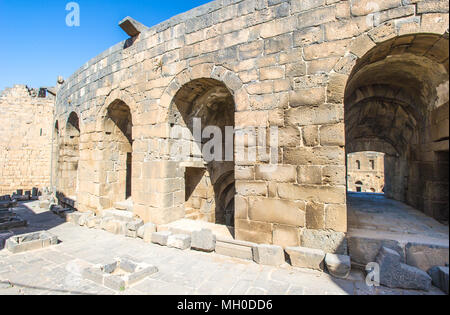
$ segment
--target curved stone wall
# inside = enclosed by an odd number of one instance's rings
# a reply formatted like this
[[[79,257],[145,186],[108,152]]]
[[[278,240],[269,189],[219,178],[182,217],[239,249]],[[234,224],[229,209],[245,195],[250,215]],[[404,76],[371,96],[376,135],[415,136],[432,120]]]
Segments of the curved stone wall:
[[[109,105],[117,100],[125,103],[130,109],[132,124],[132,198],[134,212],[145,220],[160,224],[186,217],[184,205],[186,164],[171,159],[170,153],[172,142],[169,110],[174,98],[183,86],[200,79],[212,79],[222,83],[232,95],[235,106],[234,125],[237,131],[265,130],[277,126],[278,151],[257,155],[257,160],[235,160],[234,230],[236,238],[261,243],[273,243],[285,246],[304,244],[324,249],[324,238],[332,240],[326,249],[333,252],[332,244],[338,244],[347,230],[346,191],[344,96],[348,80],[354,68],[372,48],[404,34],[433,33],[441,36],[448,28],[448,5],[443,1],[424,1],[378,0],[374,1],[298,0],[218,0],[175,17],[107,50],[84,65],[60,87],[56,108],[62,138],[69,113],[76,112],[80,118],[80,131],[77,205],[80,211],[94,210],[98,212],[112,205],[105,188],[109,162],[105,155],[104,131],[101,122]],[[241,138],[239,131],[235,137],[235,151],[241,148],[251,151],[275,141],[258,143],[247,137]],[[443,64],[448,72],[448,47],[446,60]],[[373,3],[380,10],[373,14]],[[269,160],[278,165],[274,170]],[[437,49],[437,59],[443,49]]]

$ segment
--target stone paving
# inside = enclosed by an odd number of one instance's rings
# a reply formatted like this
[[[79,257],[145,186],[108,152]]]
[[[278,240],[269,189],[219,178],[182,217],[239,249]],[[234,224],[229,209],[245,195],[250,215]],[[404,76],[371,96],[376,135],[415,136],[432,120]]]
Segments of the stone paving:
[[[0,250],[0,294],[51,295],[67,294],[84,295],[113,294],[125,295],[129,294],[206,295],[313,295],[382,294],[444,294],[435,288],[430,292],[395,290],[384,288],[370,288],[365,285],[363,274],[356,271],[352,272],[349,280],[337,280],[325,273],[291,267],[287,265],[277,268],[258,265],[253,262],[236,259],[218,255],[192,251],[184,251],[145,243],[139,239],[133,239],[111,234],[101,230],[92,230],[67,223],[52,213],[37,209],[37,202],[30,202],[15,209],[20,214],[30,222],[28,228],[15,230],[15,235],[32,231],[47,230],[59,237],[61,243],[45,249],[13,255],[5,249]],[[159,272],[123,291],[114,291],[81,277],[82,269],[93,264],[106,263],[117,257],[126,257],[154,265],[159,268]]]

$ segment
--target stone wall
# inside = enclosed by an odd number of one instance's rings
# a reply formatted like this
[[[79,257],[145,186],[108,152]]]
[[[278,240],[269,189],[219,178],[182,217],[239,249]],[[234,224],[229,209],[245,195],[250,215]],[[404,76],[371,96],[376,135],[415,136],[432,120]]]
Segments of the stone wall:
[[[416,54],[423,41],[423,37],[408,34],[435,33],[436,37],[426,58],[448,73],[448,38],[444,34],[448,27],[448,1],[354,0],[217,0],[166,21],[114,46],[85,64],[62,85],[57,99],[57,118],[64,123],[71,112],[76,112],[80,120],[80,145],[78,210],[99,212],[113,204],[108,194],[107,173],[112,168],[104,141],[105,131],[103,122],[111,105],[119,100],[129,106],[132,123],[132,199],[134,212],[144,219],[158,224],[170,222],[187,216],[184,202],[186,162],[173,160],[170,153],[173,146],[171,114],[178,92],[191,90],[182,106],[195,106],[195,96],[203,101],[200,106],[210,104],[205,95],[214,95],[216,107],[221,96],[212,89],[225,87],[234,100],[234,126],[237,131],[252,127],[262,130],[278,127],[276,155],[260,154],[256,160],[239,160],[234,156],[234,174],[227,173],[234,181],[234,225],[236,238],[261,243],[273,243],[285,246],[301,244],[333,251],[342,246],[344,234],[347,230],[346,187],[346,125],[353,125],[345,116],[344,95],[359,95],[356,74],[358,69],[388,55],[402,55],[414,39]],[[242,138],[237,133],[234,149],[252,151],[271,144]],[[427,85],[441,84],[440,77]],[[347,145],[359,139],[347,138]],[[203,159],[201,155],[194,154],[188,157]],[[373,5],[380,9],[374,15]]]
[[[385,184],[384,175],[385,170],[384,165],[384,153],[374,152],[360,152],[356,153],[348,154],[347,165],[347,186],[348,191],[355,192],[384,193]]]
[[[51,152],[52,126],[55,97],[49,93],[41,90],[42,96],[39,90],[32,90],[23,85],[16,85],[12,88],[8,88],[0,93],[0,194],[10,194],[19,189],[30,190],[34,187],[41,188],[50,186]]]

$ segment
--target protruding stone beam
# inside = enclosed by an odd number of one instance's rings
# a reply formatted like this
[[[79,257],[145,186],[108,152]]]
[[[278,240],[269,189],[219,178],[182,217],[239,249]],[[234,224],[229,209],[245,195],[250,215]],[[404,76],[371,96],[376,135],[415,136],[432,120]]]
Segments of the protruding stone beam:
[[[132,18],[128,16],[121,21],[120,20],[119,25],[130,37],[134,37],[145,31],[148,27],[144,25]]]

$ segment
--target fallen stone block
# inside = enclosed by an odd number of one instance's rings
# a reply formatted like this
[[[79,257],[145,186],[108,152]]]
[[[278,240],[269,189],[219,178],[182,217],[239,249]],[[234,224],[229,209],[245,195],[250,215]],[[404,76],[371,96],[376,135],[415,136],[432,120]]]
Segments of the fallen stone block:
[[[136,238],[138,233],[138,229],[144,225],[144,224],[143,220],[139,219],[136,219],[132,221],[127,223],[126,224],[126,228],[127,230],[126,235],[127,237]]]
[[[404,248],[398,241],[392,240],[379,239],[360,237],[348,237],[348,249],[352,262],[365,266],[370,263],[375,262],[377,256],[380,250],[383,246],[391,249],[396,251],[401,257],[401,261],[406,262]]]
[[[162,246],[167,246],[169,236],[173,235],[172,234],[171,232],[167,231],[162,231],[160,232],[153,232],[151,235],[151,242]]]
[[[249,260],[253,260],[253,247],[257,244],[243,241],[234,240],[216,239],[215,250],[217,254],[231,257]]]
[[[449,294],[449,267],[437,266],[435,266],[428,271],[428,274],[431,276],[433,285],[442,290],[444,293]]]
[[[216,237],[212,232],[211,230],[207,229],[203,229],[199,231],[193,231],[191,237],[192,238],[191,243],[191,248],[195,250],[207,252],[212,252],[215,250],[216,242]]]
[[[430,291],[432,278],[421,269],[401,263],[401,256],[395,251],[385,247],[382,247],[376,260],[380,267],[380,282],[381,284],[391,288],[397,288]]]
[[[94,213],[92,212],[84,212],[86,213],[82,213],[78,218],[78,225],[83,226],[85,226],[90,218],[94,217]]]
[[[85,226],[91,229],[94,228],[96,229],[100,227],[102,220],[101,218],[94,216],[89,218],[88,218],[86,222]]]
[[[347,240],[345,233],[330,231],[326,231],[306,229],[302,232],[301,239],[301,247],[313,248],[322,250],[326,253],[330,253],[334,254],[345,255],[348,253],[348,249]]]
[[[449,246],[445,246],[437,245],[426,244],[408,243],[406,246],[406,264],[411,266],[416,267],[426,272],[431,268],[437,266],[444,266],[449,264]]]
[[[82,213],[80,212],[70,212],[65,214],[66,222],[72,223],[78,225],[79,219],[82,215]]]
[[[288,247],[285,252],[289,255],[290,261],[292,266],[311,269],[318,270],[324,270],[324,266],[325,252],[321,250],[301,247]]]
[[[152,239],[152,233],[156,232],[156,225],[152,223],[146,223],[138,229],[138,231],[137,236],[143,239],[145,243],[150,243]]]
[[[325,257],[325,262],[327,269],[331,275],[337,278],[346,279],[350,275],[351,269],[351,263],[350,256],[345,255],[341,255],[331,254],[327,253]]]
[[[113,219],[112,220],[108,220],[104,226],[104,230],[110,233],[118,235],[126,235],[127,230],[126,223],[126,222],[121,221]]]
[[[274,266],[279,266],[285,263],[285,257],[283,248],[279,246],[273,245],[260,244],[253,247],[253,260],[258,264]]]
[[[132,212],[120,210],[105,210],[103,211],[102,212],[102,216],[105,217],[112,217],[117,220],[121,220],[129,222],[133,220],[134,218],[134,213]]]
[[[176,235],[171,235],[168,237],[167,246],[173,248],[175,248],[183,250],[189,249],[191,245],[191,238],[189,235],[181,234],[174,234]]]
[[[0,250],[4,248],[6,240],[13,236],[14,234],[12,232],[8,231],[5,231],[0,233]]]

